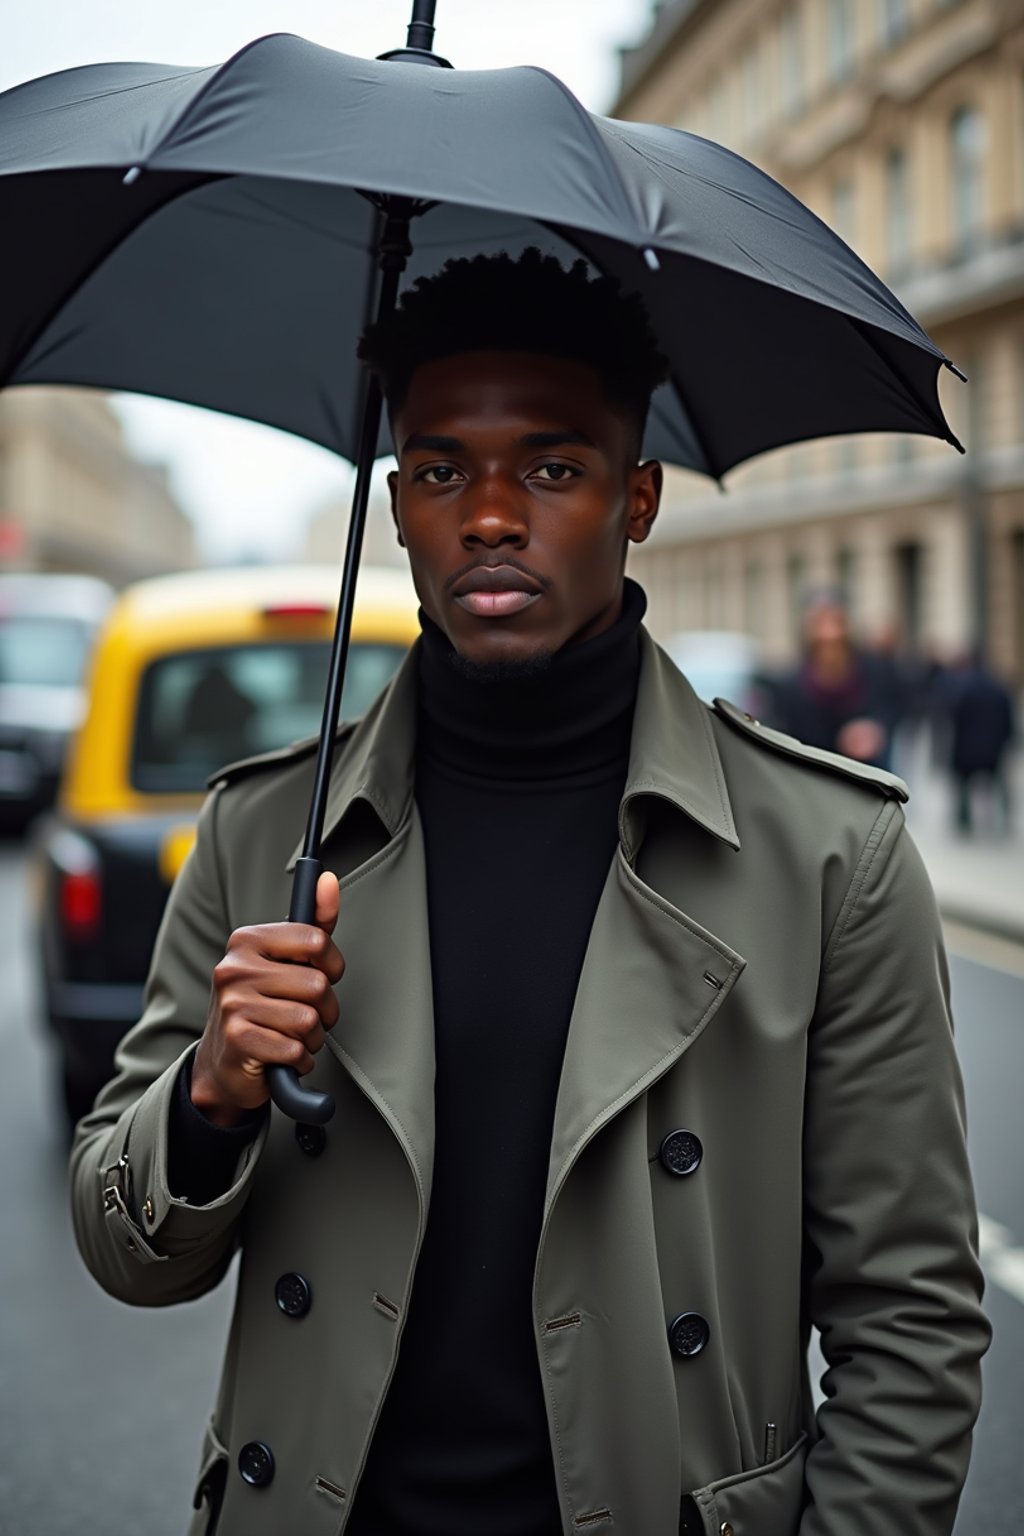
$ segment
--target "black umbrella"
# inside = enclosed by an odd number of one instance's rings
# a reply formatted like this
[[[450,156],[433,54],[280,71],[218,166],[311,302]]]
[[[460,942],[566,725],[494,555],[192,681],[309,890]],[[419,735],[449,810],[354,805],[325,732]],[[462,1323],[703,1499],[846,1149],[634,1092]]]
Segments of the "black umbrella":
[[[366,323],[395,305],[402,276],[433,271],[449,257],[537,246],[565,258],[582,255],[643,298],[671,367],[671,381],[654,396],[644,452],[717,478],[758,451],[840,431],[897,430],[935,435],[959,447],[943,416],[936,389],[939,367],[952,365],[869,268],[799,201],[749,162],[708,140],[668,128],[619,122],[589,114],[554,76],[537,68],[458,72],[432,51],[434,0],[415,0],[407,47],[373,61],[342,55],[285,34],[260,39],[216,69],[105,63],[44,77],[0,94],[0,384],[56,383],[102,386],[176,398],[279,426],[334,449],[357,464],[345,568],[310,814],[289,916],[311,922],[324,815],[372,463],[391,448],[378,389],[355,360],[355,342]],[[297,1119],[324,1121],[334,1110],[329,1096],[303,1090],[291,1068],[269,1071],[274,1102]]]

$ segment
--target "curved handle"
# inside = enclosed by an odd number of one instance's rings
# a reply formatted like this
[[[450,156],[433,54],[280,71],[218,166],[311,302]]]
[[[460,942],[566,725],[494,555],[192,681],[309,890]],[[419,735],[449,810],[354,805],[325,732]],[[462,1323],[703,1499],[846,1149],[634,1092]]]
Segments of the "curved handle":
[[[265,1069],[272,1101],[285,1115],[300,1123],[322,1125],[331,1119],[335,1111],[335,1101],[329,1093],[302,1087],[298,1073],[293,1067],[281,1065],[269,1065]]]
[[[321,1125],[330,1120],[335,1111],[335,1101],[328,1093],[302,1087],[299,1075],[293,1067],[272,1064],[265,1069],[272,1101],[286,1115],[298,1122]],[[320,859],[301,857],[296,863],[288,921],[313,924],[315,920],[317,882],[323,868]]]

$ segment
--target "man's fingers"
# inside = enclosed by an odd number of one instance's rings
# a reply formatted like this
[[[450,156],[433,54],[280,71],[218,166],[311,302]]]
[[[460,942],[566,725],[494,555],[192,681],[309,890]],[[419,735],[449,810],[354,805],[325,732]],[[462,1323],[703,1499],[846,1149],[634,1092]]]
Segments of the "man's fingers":
[[[294,1067],[301,1076],[313,1070],[314,1058],[302,1040],[270,1028],[264,1028],[253,1021],[236,1021],[231,1042],[239,1054],[234,1070],[248,1077],[257,1077],[267,1065],[285,1065]]]
[[[219,994],[220,1008],[227,1014],[250,1015],[255,1000],[282,1000],[287,1003],[304,1004],[315,1010],[326,1027],[330,1028],[337,1022],[338,1005],[327,970],[318,965],[284,965],[262,959],[247,970],[225,975]]]
[[[322,971],[332,983],[340,980],[344,970],[344,961],[335,943],[322,927],[285,921],[235,930],[228,942],[227,954],[215,970],[215,978],[218,972],[251,967],[254,955],[263,960],[301,966],[312,966]]]
[[[254,1025],[262,1029],[275,1031],[301,1041],[311,1053],[317,1052],[324,1043],[324,1021],[315,1008],[302,1002],[256,996],[248,1002],[244,1012],[235,1015],[228,1026],[228,1034],[232,1044],[240,1054],[249,1054],[247,1031]]]
[[[329,937],[333,932],[337,921],[339,909],[339,883],[335,875],[325,871],[319,876],[316,891],[316,909],[315,922]]]
[[[314,1056],[324,1042],[324,1032],[319,1024],[310,1026],[309,1035],[280,1028],[277,1018],[265,1024],[257,1018],[233,1018],[224,1036],[224,1053],[220,1068],[253,1076],[266,1066],[292,1066],[299,1072],[312,1072]]]

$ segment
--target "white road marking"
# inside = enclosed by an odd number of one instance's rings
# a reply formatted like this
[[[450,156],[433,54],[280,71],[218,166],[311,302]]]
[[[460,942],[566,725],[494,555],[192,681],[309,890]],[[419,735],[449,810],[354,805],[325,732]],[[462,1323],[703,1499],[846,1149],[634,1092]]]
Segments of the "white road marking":
[[[979,1240],[980,1256],[987,1275],[994,1282],[1024,1305],[1024,1248],[1014,1245],[1014,1235],[1010,1229],[996,1222],[983,1214],[979,1214]]]

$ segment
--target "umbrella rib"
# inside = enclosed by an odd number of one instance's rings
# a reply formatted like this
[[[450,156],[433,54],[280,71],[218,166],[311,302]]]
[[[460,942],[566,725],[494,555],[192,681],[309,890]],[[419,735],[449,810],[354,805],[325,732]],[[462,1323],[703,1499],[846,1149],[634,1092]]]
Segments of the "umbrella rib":
[[[296,34],[282,32],[266,34],[247,43],[218,67],[193,98],[189,101],[180,114],[169,126],[147,155],[136,163],[142,168],[169,143],[182,128],[194,112],[232,67],[242,58],[261,44],[277,37],[292,37]]]
[[[596,124],[594,115],[587,110],[563,81],[542,66],[527,65],[522,67],[546,78],[554,84],[570,104],[581,120],[606,169],[617,186],[622,200],[623,209],[634,226],[634,240],[638,248],[643,248],[650,243],[650,237],[646,231],[637,227],[634,211],[624,175],[605,144]]]

